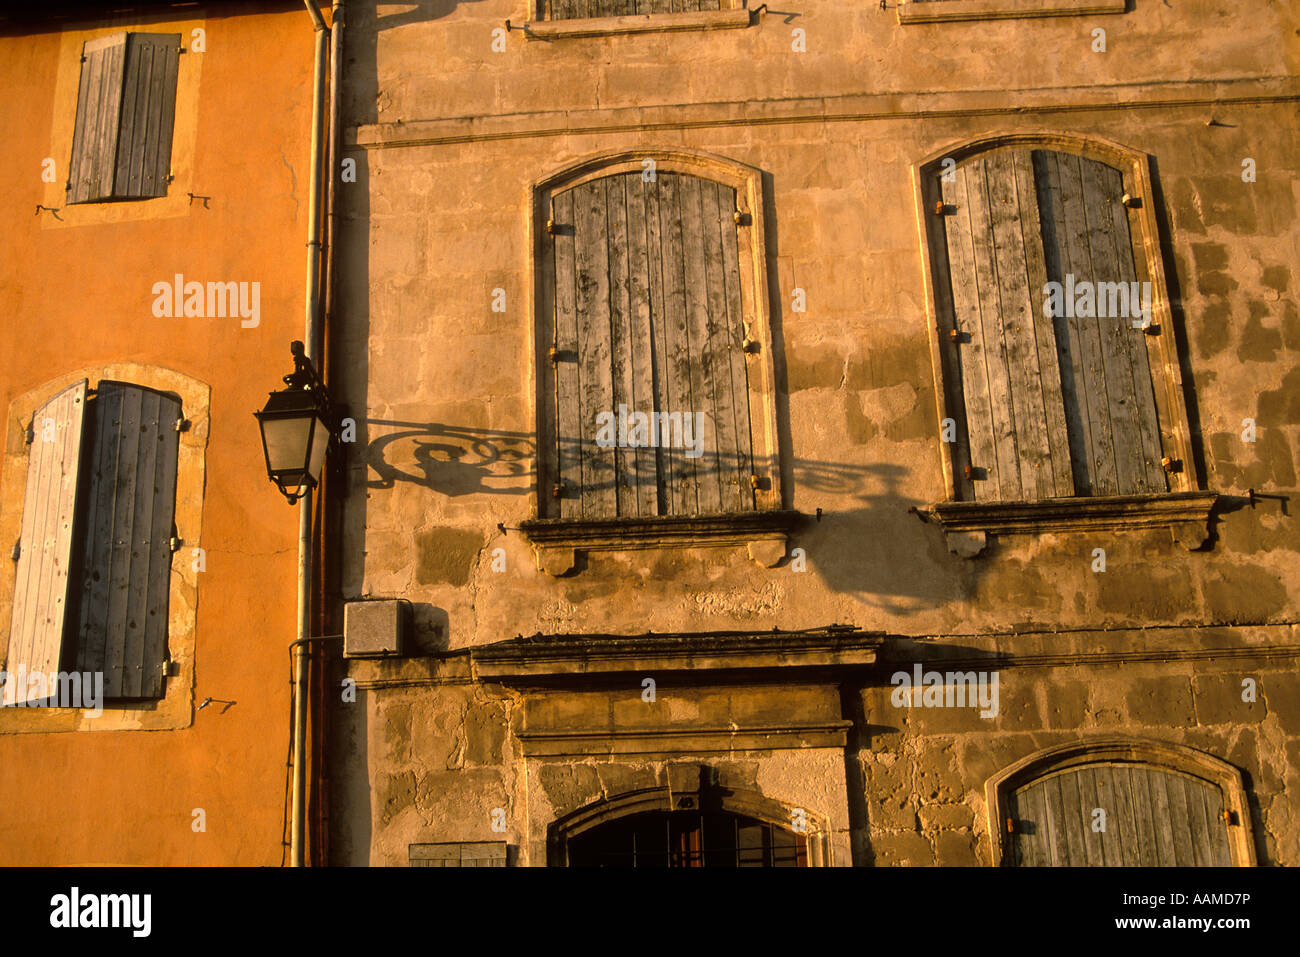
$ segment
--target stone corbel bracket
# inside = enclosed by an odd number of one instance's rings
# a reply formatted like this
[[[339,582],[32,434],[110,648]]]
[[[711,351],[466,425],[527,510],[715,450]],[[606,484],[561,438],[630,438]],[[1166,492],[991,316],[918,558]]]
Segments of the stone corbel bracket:
[[[1050,499],[1034,502],[945,502],[932,505],[927,512],[943,529],[951,552],[966,558],[976,557],[985,549],[989,535],[1053,533],[1057,532],[1169,528],[1173,540],[1192,550],[1200,549],[1210,537],[1210,518],[1219,495],[1213,492],[1192,491],[1161,494]]]
[[[649,548],[745,546],[751,559],[764,567],[776,567],[786,556],[789,533],[803,523],[804,516],[795,510],[769,510],[723,515],[681,516],[584,521],[541,519],[523,521],[520,527],[533,545],[539,570],[554,576],[564,575],[575,569],[579,551],[618,551]]]

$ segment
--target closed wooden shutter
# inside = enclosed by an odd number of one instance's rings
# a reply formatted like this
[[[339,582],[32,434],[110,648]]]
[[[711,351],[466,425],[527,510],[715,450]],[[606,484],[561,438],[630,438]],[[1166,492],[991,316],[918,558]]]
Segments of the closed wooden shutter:
[[[103,672],[105,697],[160,697],[167,649],[168,604],[179,441],[176,423],[181,417],[180,401],[169,395],[121,382],[101,381],[94,398],[88,440],[86,507],[80,610],[77,638],[77,671]]]
[[[733,188],[691,175],[659,171],[652,182],[635,172],[593,179],[556,195],[551,211],[556,228],[554,282],[556,361],[554,406],[557,473],[564,489],[557,517],[576,519],[725,513],[754,509],[747,381],[744,358],[735,197]],[[694,458],[682,447],[601,448],[595,444],[598,414],[617,411],[622,404],[632,413],[700,414],[702,454]]]
[[[670,13],[675,12],[692,12],[722,9],[719,0],[549,0],[547,19],[556,20]]]
[[[975,501],[1027,501],[1076,495],[1107,495],[1166,490],[1150,373],[1142,332],[1126,317],[1053,318],[1043,314],[1047,281],[1065,282],[1065,274],[1090,283],[1130,282],[1136,278],[1119,171],[1094,161],[1048,151],[1002,150],[978,156],[952,171],[942,183],[951,296],[966,417]]]
[[[1161,442],[1144,331],[1134,328],[1130,317],[1085,318],[1056,318],[1056,343],[1067,397],[1066,408],[1077,492],[1081,495],[1117,495],[1167,491],[1169,485],[1161,464]],[[1102,163],[1075,155],[1034,150],[1033,161],[1038,187],[1048,280],[1063,283],[1067,275],[1094,284],[1137,281],[1121,173]]]
[[[47,674],[61,670],[64,629],[67,613],[79,471],[88,382],[84,379],[55,396],[34,412],[24,504],[6,668],[10,676],[3,693],[6,704],[31,702],[26,683],[18,687],[15,672]]]
[[[180,35],[132,33],[110,36],[85,43],[68,187],[69,203],[165,196],[170,167],[180,40]]]
[[[74,130],[72,155],[69,168],[68,203],[91,202],[112,197],[116,163],[127,35],[123,33],[85,42],[83,49],[77,111]]]
[[[1167,769],[1138,764],[1117,763],[1091,765],[1050,775],[1016,790],[1008,804],[1014,827],[1013,863],[1023,866],[1227,866],[1232,865],[1222,793],[1218,786],[1203,779]],[[1093,830],[1096,808],[1105,811],[1105,830]]]

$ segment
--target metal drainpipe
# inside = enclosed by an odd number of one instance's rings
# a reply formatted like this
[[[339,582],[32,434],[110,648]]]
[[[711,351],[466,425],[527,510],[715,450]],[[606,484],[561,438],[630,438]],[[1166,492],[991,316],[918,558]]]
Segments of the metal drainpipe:
[[[294,643],[295,681],[293,738],[294,767],[292,796],[291,867],[304,867],[306,774],[307,650],[311,621],[312,570],[311,564],[313,495],[308,489],[300,500],[298,574],[298,620],[297,639]],[[303,0],[314,22],[316,41],[313,90],[305,328],[305,356],[315,364],[319,351],[320,329],[319,317],[321,164],[323,140],[325,59],[329,32],[315,0]]]

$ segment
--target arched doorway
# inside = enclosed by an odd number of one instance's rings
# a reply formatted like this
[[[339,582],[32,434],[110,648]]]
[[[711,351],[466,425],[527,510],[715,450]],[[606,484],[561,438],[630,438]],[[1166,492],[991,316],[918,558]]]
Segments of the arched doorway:
[[[648,868],[709,867],[808,867],[807,841],[804,835],[748,816],[722,811],[679,810],[646,812],[615,819],[590,829],[568,840],[568,865],[576,867],[625,867]]]

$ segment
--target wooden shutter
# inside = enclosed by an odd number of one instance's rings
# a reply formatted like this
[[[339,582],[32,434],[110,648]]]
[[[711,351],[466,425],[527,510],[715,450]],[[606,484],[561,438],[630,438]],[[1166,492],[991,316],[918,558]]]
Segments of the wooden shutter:
[[[86,42],[84,49],[68,188],[69,203],[165,196],[169,176],[180,41],[180,34],[125,33]]]
[[[754,509],[752,453],[743,336],[734,189],[695,176],[661,171],[648,183],[638,171],[591,180],[556,195],[552,207],[555,235],[555,337],[557,352],[554,405],[557,474],[564,490],[557,517],[577,519],[721,513]],[[622,404],[632,413],[702,413],[703,454],[692,459],[683,447],[601,448],[594,443],[599,413],[616,413]]]
[[[1075,484],[1080,495],[1115,495],[1168,491],[1167,478],[1161,466],[1161,443],[1145,335],[1128,317],[1057,318],[1057,351],[1067,394],[1066,411],[1070,433]],[[1047,273],[1050,281],[1064,282],[1066,274],[1093,284],[1137,281],[1121,173],[1107,165],[1075,155],[1034,150],[1033,163],[1037,179]]]
[[[1023,866],[1230,866],[1231,860],[1222,792],[1217,785],[1200,778],[1154,766],[1115,763],[1090,765],[1047,776],[1015,791],[1008,808],[1014,826],[1012,863]],[[1094,812],[1097,807],[1105,811],[1105,831],[1093,831]]]
[[[1028,151],[999,151],[976,158],[953,171],[953,182],[943,182],[943,197],[953,214],[945,219],[955,327],[961,335],[958,351],[966,409],[970,464],[977,470],[973,487],[976,501],[1029,500],[1074,495],[1052,320],[1042,317],[1043,287],[1046,281],[1032,168]]]
[[[83,48],[77,111],[74,130],[72,155],[69,168],[68,203],[92,202],[112,197],[122,97],[127,34],[123,33],[87,41]]]
[[[93,400],[88,457],[82,591],[77,639],[77,671],[104,672],[104,696],[144,698],[161,696],[168,623],[168,607],[179,440],[176,423],[181,417],[180,401],[166,394],[120,382],[102,381]]]
[[[117,153],[114,195],[118,198],[146,198],[166,195],[170,164],[180,43],[180,34],[152,34],[135,33],[129,34],[121,112],[120,134]]]
[[[1001,150],[976,157],[954,170],[942,186],[953,315],[969,442],[969,464],[974,468],[973,494],[976,501],[1034,500],[1075,495],[1110,495],[1167,491],[1145,336],[1125,317],[1044,317],[1046,282],[1060,282],[1129,283],[1136,279],[1120,173],[1109,166],[1076,156],[1046,151]]]
[[[16,686],[15,672],[22,666],[28,674],[39,672],[45,674],[60,671],[65,620],[67,613],[84,414],[86,409],[87,381],[82,380],[55,396],[34,412],[24,504],[6,668],[10,676],[3,693],[6,704],[29,702],[28,685]]]

